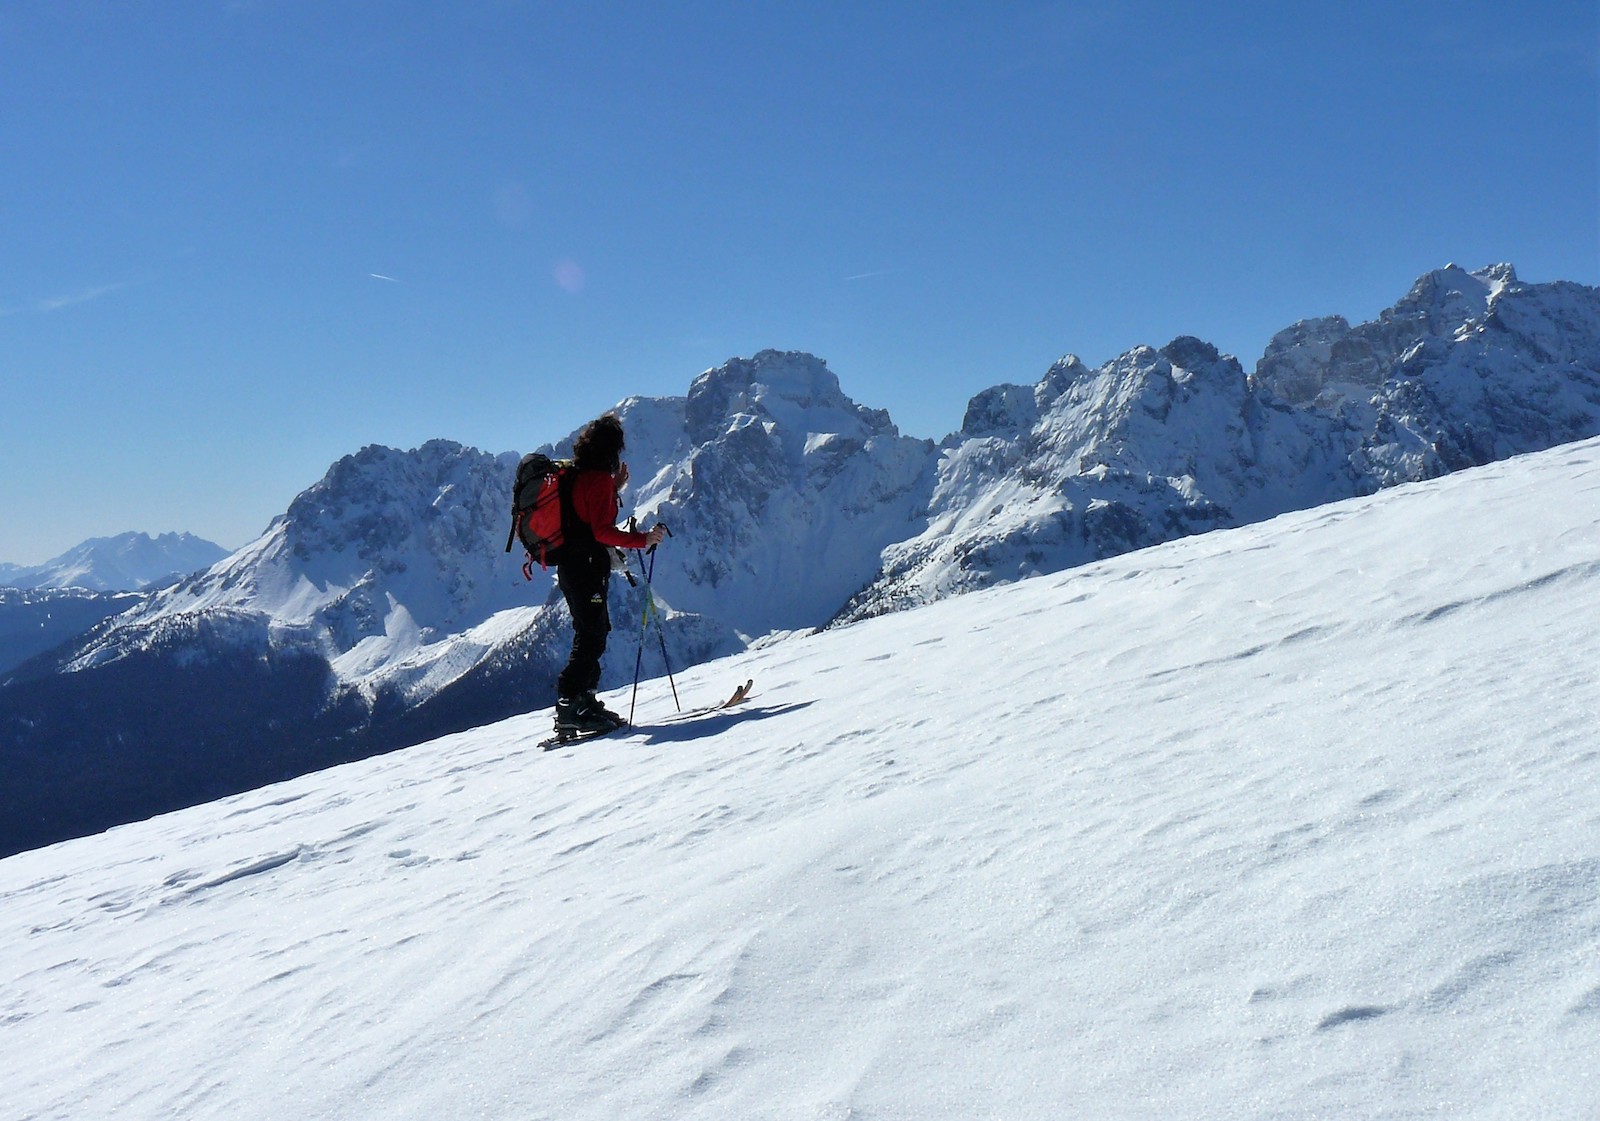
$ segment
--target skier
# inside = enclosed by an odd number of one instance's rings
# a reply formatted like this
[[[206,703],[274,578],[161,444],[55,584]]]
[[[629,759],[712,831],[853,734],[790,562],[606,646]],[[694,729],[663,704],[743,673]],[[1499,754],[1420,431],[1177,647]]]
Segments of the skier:
[[[607,600],[614,548],[654,548],[666,535],[666,526],[658,524],[646,533],[617,529],[620,493],[628,480],[628,467],[620,458],[625,445],[622,423],[609,412],[584,427],[574,442],[569,505],[563,520],[565,542],[557,566],[557,580],[572,617],[574,632],[570,657],[558,679],[555,729],[558,736],[608,731],[627,723],[620,715],[604,707],[596,696],[610,624]]]

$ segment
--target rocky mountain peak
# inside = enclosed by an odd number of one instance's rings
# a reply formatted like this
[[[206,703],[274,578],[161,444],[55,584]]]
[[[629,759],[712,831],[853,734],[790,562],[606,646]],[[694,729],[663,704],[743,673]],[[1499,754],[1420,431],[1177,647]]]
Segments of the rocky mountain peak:
[[[1223,355],[1213,344],[1192,336],[1180,336],[1162,348],[1159,353],[1176,370],[1238,388],[1243,390],[1245,375],[1237,359],[1230,355]]]
[[[807,432],[830,433],[857,439],[897,433],[886,411],[861,407],[843,393],[837,377],[823,360],[807,353],[765,350],[748,359],[736,358],[700,375],[690,387],[686,408],[686,420],[691,441],[697,444],[711,441],[730,428],[743,425],[751,417],[803,438]]]
[[[1511,264],[1496,264],[1473,272],[1452,264],[1420,276],[1405,296],[1371,322],[1352,327],[1341,315],[1302,321],[1273,336],[1255,370],[1257,383],[1288,402],[1330,413],[1351,405],[1364,405],[1393,375],[1418,368],[1418,357],[1435,357],[1496,319],[1505,301],[1528,291],[1530,287],[1519,282]]]
[[[1033,426],[1040,414],[1040,404],[1034,386],[1003,384],[987,388],[969,400],[958,436],[967,439],[997,436],[1011,437]]]
[[[1469,321],[1479,319],[1486,314],[1494,297],[1516,282],[1515,270],[1508,264],[1500,264],[1472,272],[1451,263],[1444,268],[1432,271],[1419,278],[1410,291],[1380,318],[1423,325],[1429,334],[1451,335]]]

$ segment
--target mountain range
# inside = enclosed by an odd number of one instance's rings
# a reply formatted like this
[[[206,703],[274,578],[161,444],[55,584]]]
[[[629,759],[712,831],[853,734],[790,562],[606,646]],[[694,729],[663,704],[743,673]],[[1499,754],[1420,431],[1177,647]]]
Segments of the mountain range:
[[[207,568],[228,555],[229,550],[188,533],[165,533],[153,538],[143,532],[130,532],[109,537],[93,538],[40,565],[30,567],[0,562],[0,588],[49,590],[70,588],[101,592],[125,592],[157,587]]]
[[[1032,384],[995,385],[972,398],[959,431],[938,442],[901,435],[886,412],[854,403],[821,358],[771,350],[703,372],[683,396],[620,402],[640,521],[665,520],[675,534],[653,558],[650,589],[663,611],[664,649],[637,629],[645,591],[616,582],[606,688],[625,684],[639,663],[650,676],[760,644],[1098,560],[1195,533],[1240,525],[1600,434],[1600,289],[1569,283],[1525,284],[1503,264],[1474,272],[1452,266],[1427,274],[1374,322],[1353,326],[1338,316],[1301,322],[1275,336],[1253,372],[1198,338],[1135,349],[1097,368],[1068,355]],[[545,574],[525,583],[516,558],[502,553],[515,451],[494,455],[439,439],[409,452],[373,446],[341,459],[254,543],[10,672],[0,684],[0,749],[12,774],[0,811],[0,853],[34,846],[548,705],[569,636],[560,599]],[[541,450],[568,451],[571,436]]]

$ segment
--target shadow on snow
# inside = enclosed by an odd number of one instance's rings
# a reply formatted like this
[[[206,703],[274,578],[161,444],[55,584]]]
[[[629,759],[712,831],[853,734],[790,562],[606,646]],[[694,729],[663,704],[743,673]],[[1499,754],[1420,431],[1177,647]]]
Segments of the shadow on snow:
[[[636,724],[628,731],[635,735],[642,734],[646,745],[692,741],[721,733],[746,722],[762,720],[807,708],[815,702],[807,701],[758,708],[742,707],[653,724]]]

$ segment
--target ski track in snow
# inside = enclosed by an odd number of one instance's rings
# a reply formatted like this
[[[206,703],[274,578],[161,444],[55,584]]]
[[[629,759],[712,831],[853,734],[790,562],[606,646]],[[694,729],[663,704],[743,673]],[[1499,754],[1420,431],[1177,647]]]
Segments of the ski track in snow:
[[[745,706],[675,726],[665,682],[649,683],[634,732],[548,754],[529,749],[548,729],[547,711],[0,862],[0,935],[10,976],[0,999],[7,1118],[664,1118],[1590,1118],[1600,1114],[1600,742],[1595,734],[1600,656],[1600,443],[1592,441],[763,648],[680,676],[685,704],[711,703],[748,676],[757,686]]]

